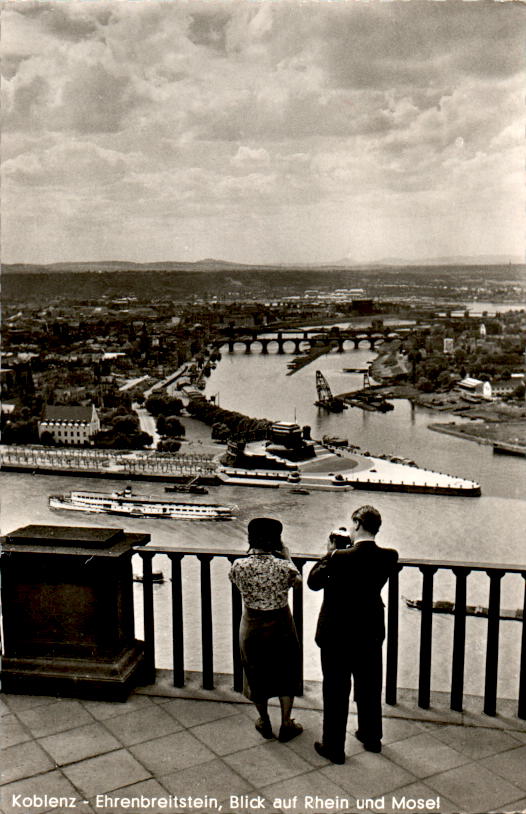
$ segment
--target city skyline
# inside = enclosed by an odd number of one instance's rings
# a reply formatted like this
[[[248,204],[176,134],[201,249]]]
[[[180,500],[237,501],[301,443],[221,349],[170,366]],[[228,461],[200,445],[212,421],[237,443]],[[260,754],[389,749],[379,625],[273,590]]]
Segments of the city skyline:
[[[4,262],[46,263],[83,260],[196,261],[211,257],[249,264],[326,263],[348,258],[350,265],[400,257],[410,262],[422,258],[487,255],[524,257],[523,7],[511,2],[357,2],[330,4],[287,2],[147,2],[37,3],[15,0],[3,6],[4,89],[2,235]]]

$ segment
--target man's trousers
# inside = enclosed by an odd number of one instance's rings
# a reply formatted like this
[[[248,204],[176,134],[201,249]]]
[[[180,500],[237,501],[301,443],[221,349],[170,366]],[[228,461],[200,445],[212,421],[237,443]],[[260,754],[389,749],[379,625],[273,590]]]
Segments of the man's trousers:
[[[344,754],[350,693],[354,678],[354,699],[357,706],[359,736],[364,743],[381,741],[382,733],[382,712],[381,701],[382,679],[382,642],[366,643],[350,643],[346,646],[333,644],[321,645],[321,660],[323,675],[323,745],[334,754]]]

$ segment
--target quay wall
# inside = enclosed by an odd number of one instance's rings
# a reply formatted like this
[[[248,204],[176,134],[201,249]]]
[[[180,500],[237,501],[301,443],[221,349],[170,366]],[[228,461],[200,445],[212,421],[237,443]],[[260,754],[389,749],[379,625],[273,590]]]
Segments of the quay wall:
[[[104,469],[58,468],[8,463],[1,466],[2,471],[21,472],[33,474],[56,476],[67,476],[89,478],[106,478],[114,480],[139,481],[182,483],[186,483],[193,475],[179,475],[163,473],[153,473],[118,471]],[[199,477],[199,485],[220,485],[221,481],[214,475],[195,474]]]
[[[481,491],[480,486],[470,487],[464,487],[444,486],[424,484],[411,484],[371,481],[356,481],[350,480],[353,489],[360,490],[410,493],[454,496],[467,497],[477,497],[481,495]]]

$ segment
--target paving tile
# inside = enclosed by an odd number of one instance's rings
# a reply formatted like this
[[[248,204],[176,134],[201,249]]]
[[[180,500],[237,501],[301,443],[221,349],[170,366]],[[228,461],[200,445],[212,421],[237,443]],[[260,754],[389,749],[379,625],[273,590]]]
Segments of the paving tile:
[[[59,766],[75,762],[122,747],[119,741],[112,735],[99,723],[92,723],[77,728],[39,739],[39,743],[52,757]]]
[[[62,700],[43,706],[39,706],[19,712],[18,716],[24,725],[32,732],[33,736],[37,738],[74,728],[84,724],[92,723],[93,719],[78,701]]]
[[[181,730],[182,725],[166,712],[163,707],[154,705],[143,709],[139,709],[107,719],[105,725],[126,747]]]
[[[52,696],[36,696],[20,694],[2,694],[2,699],[8,706],[15,713],[35,707],[56,703],[59,698]]]
[[[514,801],[506,806],[506,812],[511,812],[511,814],[524,814],[526,811],[526,797],[518,801]],[[489,814],[502,814],[502,811],[490,811]]]
[[[331,781],[319,771],[314,770],[305,774],[263,787],[261,792],[278,808],[282,807],[284,811],[291,810],[298,814],[306,812],[321,812],[338,810],[337,805],[344,810],[347,805],[351,806],[354,801],[350,798],[345,790]]]
[[[0,783],[4,784],[30,776],[50,771],[56,767],[53,762],[38,744],[33,741],[29,741],[9,747],[2,752],[2,767],[0,773]]]
[[[128,814],[144,814],[148,811],[155,812],[163,810],[153,803],[155,799],[168,797],[167,791],[155,779],[150,779],[121,788],[97,796],[91,801],[93,806],[98,814],[120,814],[124,812]],[[137,798],[138,805],[131,805],[133,798]],[[85,814],[83,805],[80,809],[80,814]]]
[[[500,807],[519,799],[522,794],[521,789],[490,771],[479,762],[470,764],[435,775],[427,779],[427,784],[441,795],[447,798],[457,805],[462,812],[486,812],[491,809]]]
[[[524,791],[526,788],[526,746],[521,746],[480,761],[480,765],[485,766],[486,768],[518,786]]]
[[[429,730],[435,737],[463,754],[471,760],[477,760],[501,752],[519,745],[518,741],[512,734],[491,728],[456,726],[447,725],[443,726],[436,726]]]
[[[523,743],[526,743],[526,732],[515,730],[511,731],[507,731],[509,735]]]
[[[0,717],[2,717],[11,713],[11,709],[10,708],[2,698],[0,696]]]
[[[416,722],[403,719],[391,718],[383,718],[383,734],[382,743],[387,744],[396,742],[422,733],[422,727]]]
[[[0,727],[0,748],[4,749],[22,742],[29,740],[31,736],[19,721],[16,715],[10,713],[2,717]]]
[[[211,761],[216,756],[206,746],[189,732],[182,731],[130,747],[129,751],[158,778],[177,769],[181,769]]]
[[[219,702],[215,702],[181,699],[169,699],[166,704],[162,704],[162,708],[167,710],[174,718],[187,728],[238,714],[238,705]],[[239,705],[240,708],[246,705]]]
[[[150,773],[125,750],[123,749],[92,758],[67,766],[63,769],[64,773],[86,797],[90,797],[147,779],[150,777]]]
[[[69,781],[60,772],[56,770],[51,772],[26,779],[20,780],[1,787],[0,792],[0,806],[6,814],[40,814],[44,811],[50,810],[51,806],[38,805],[39,799],[54,797],[58,798],[62,797],[66,798],[73,797],[78,803],[79,799],[78,793]],[[79,804],[78,810],[83,811],[84,807]],[[23,803],[22,807],[16,804],[18,802]],[[17,795],[21,796],[17,801]],[[28,802],[23,798],[28,798]]]
[[[418,778],[423,778],[464,764],[469,762],[469,758],[442,742],[427,733],[423,733],[385,746],[383,752],[386,757],[409,771]]]
[[[95,718],[102,721],[119,715],[126,714],[140,708],[151,708],[155,706],[153,702],[148,696],[142,695],[131,695],[125,702],[87,701],[82,701],[83,707]]]
[[[244,715],[240,714],[192,728],[192,734],[216,753],[221,756],[262,744],[262,737],[256,730],[252,722]]]
[[[391,811],[396,812],[411,810],[407,808],[400,808],[399,806],[405,803],[406,806],[409,801],[416,801],[418,807],[418,801],[423,801],[429,805],[436,803],[437,807],[432,809],[419,808],[412,808],[412,810],[428,811],[432,810],[441,814],[452,814],[458,812],[458,806],[445,798],[439,795],[427,785],[421,782],[418,782],[405,786],[385,796],[385,807],[384,814],[390,813]]]
[[[321,770],[323,774],[336,784],[343,788],[350,794],[358,798],[379,796],[414,782],[415,777],[403,768],[395,764],[382,754],[375,754],[363,751],[359,754],[346,759],[346,764],[341,766],[327,763],[326,767]]]
[[[177,796],[188,795],[190,789],[193,796],[204,796],[215,797],[221,802],[225,801],[232,795],[239,795],[253,792],[253,788],[250,783],[235,772],[220,759],[216,759],[197,766],[193,766],[162,776],[162,785],[168,789],[170,793]]]
[[[268,741],[267,743],[239,752],[224,757],[224,761],[234,770],[256,787],[280,781],[308,771],[313,767],[286,746],[275,741]]]

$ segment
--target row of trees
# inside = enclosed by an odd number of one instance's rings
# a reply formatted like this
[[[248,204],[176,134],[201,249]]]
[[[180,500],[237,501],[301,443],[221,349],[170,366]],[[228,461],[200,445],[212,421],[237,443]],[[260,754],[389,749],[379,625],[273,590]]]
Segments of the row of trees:
[[[227,410],[209,402],[203,395],[190,400],[187,410],[195,418],[212,427],[212,438],[223,441],[233,438],[243,440],[252,440],[265,439],[272,423],[268,420],[248,417],[238,412]]]

